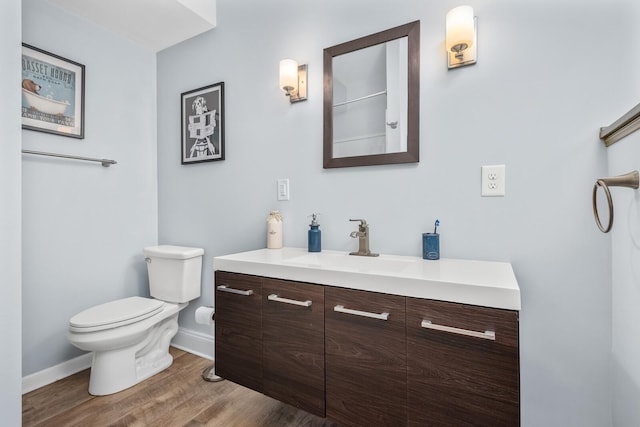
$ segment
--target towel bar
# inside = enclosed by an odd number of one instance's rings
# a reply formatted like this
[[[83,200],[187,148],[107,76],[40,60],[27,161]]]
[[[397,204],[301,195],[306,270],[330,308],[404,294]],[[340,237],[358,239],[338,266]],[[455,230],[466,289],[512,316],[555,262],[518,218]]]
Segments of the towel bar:
[[[83,157],[63,154],[44,152],[28,150],[22,150],[22,154],[27,154],[47,156],[54,157],[70,159],[88,161],[95,162],[99,162],[104,167],[108,167],[113,164],[117,164],[116,160],[106,159],[102,159]]]

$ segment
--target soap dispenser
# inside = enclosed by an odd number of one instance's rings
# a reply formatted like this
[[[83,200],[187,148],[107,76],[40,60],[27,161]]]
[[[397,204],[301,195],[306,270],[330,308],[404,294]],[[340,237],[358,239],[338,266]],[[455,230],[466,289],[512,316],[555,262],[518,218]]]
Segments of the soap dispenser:
[[[321,252],[321,231],[318,224],[317,219],[318,214],[316,213],[311,214],[312,220],[308,234],[308,252]]]
[[[283,220],[281,213],[278,211],[271,211],[267,219],[267,248],[272,249],[279,249],[283,247],[283,234],[282,230]]]

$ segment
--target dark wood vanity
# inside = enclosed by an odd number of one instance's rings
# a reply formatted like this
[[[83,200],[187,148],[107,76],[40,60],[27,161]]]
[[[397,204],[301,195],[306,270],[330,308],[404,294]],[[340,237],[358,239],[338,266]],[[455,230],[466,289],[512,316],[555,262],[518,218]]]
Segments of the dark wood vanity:
[[[216,373],[224,378],[345,426],[518,426],[520,421],[519,382],[518,311],[448,302],[319,284],[313,284],[217,270],[215,274],[215,361]]]

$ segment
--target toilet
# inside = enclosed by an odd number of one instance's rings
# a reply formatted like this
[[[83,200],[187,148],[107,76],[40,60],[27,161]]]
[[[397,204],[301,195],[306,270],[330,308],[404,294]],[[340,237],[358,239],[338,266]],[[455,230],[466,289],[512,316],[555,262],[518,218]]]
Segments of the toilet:
[[[89,389],[91,395],[108,395],[124,390],[156,374],[170,366],[174,360],[169,352],[169,343],[178,331],[178,314],[189,302],[200,297],[203,249],[168,245],[146,247],[143,251],[147,265],[151,298],[134,296],[95,306],[81,312],[71,318],[69,324],[68,337],[71,344],[80,349],[93,352]]]

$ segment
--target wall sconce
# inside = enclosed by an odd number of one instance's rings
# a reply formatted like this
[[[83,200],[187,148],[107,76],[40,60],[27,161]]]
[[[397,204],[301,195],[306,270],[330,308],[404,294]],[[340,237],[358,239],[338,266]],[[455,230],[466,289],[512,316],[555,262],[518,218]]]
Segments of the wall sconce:
[[[476,63],[477,43],[477,19],[474,15],[472,6],[459,6],[449,11],[446,16],[446,46],[448,58],[448,68],[451,69]]]
[[[280,86],[289,98],[291,103],[303,101],[307,99],[307,64],[298,65],[297,62],[291,59],[285,59],[280,61]]]

